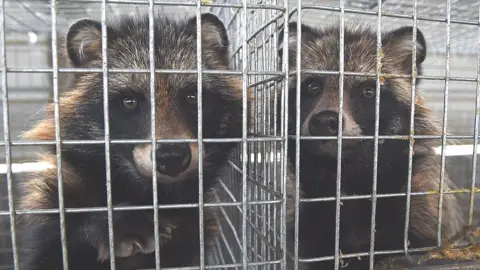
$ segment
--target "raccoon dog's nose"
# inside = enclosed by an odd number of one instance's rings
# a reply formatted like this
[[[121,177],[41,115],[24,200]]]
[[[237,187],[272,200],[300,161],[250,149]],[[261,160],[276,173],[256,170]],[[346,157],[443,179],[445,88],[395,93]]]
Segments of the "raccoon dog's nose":
[[[176,176],[185,171],[189,167],[191,160],[191,153],[190,148],[188,143],[165,143],[163,144],[158,144],[156,151],[157,171],[162,174],[172,176]]]
[[[338,113],[331,111],[323,111],[318,113],[317,113],[311,117],[309,125],[309,130],[312,136],[336,136],[338,133]]]

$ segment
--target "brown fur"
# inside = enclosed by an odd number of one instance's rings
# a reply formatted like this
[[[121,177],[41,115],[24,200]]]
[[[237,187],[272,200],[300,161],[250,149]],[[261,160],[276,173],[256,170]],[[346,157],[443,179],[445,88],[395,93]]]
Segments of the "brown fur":
[[[103,115],[103,78],[101,73],[75,73],[70,90],[61,93],[59,100],[60,140],[104,140]],[[62,147],[62,176],[64,203],[66,208],[106,206],[104,144],[77,146],[65,143]],[[197,135],[197,114],[193,115],[183,98],[189,93],[196,94],[197,74],[157,74],[155,80],[155,95],[156,139],[177,139],[184,138],[195,139]],[[241,137],[241,82],[237,76],[209,74],[203,74],[204,112],[203,133],[206,138]],[[142,111],[133,115],[119,110],[116,98],[134,94],[144,97],[146,103],[150,101],[150,74],[136,73],[112,73],[108,74],[110,139],[144,139],[150,137],[150,112]],[[199,209],[189,208],[185,209],[161,209],[160,218],[162,267],[174,267],[190,265],[198,259]],[[195,18],[177,22],[171,19],[160,17],[156,19],[156,44],[155,69],[197,69]],[[130,68],[149,69],[148,38],[148,17],[139,17],[123,18],[120,23],[107,26],[108,68]],[[135,169],[131,149],[123,145],[111,144],[110,154],[113,206],[152,205],[152,181]],[[26,270],[40,269],[56,270],[62,260],[54,251],[58,248],[56,239],[59,229],[51,215],[28,215],[19,220],[25,232],[21,242],[26,246],[24,257]],[[65,52],[73,66],[83,68],[101,67],[101,35],[98,21],[82,20],[72,25],[66,38]],[[35,175],[22,187],[25,194],[20,201],[20,209],[54,209],[59,207],[55,147],[50,147],[40,159],[54,166]],[[104,231],[103,214],[66,213],[69,245],[78,245],[87,252],[107,250]],[[202,15],[202,54],[204,69],[229,69],[228,40],[222,23],[214,15]],[[167,175],[157,174],[159,204],[198,203],[197,163],[191,162],[187,170],[178,176],[168,178],[170,182],[166,184]],[[204,203],[213,202],[213,186],[219,170],[225,162],[227,154],[237,144],[221,143],[217,145],[204,144]],[[114,211],[115,244],[130,241],[122,238],[133,230],[137,233],[149,233],[149,223],[141,224],[143,217],[141,211]],[[54,104],[50,103],[47,108],[47,117],[22,135],[27,140],[55,140]],[[216,207],[205,207],[204,212],[204,231],[206,248],[218,231],[218,217]],[[77,250],[69,253],[70,269],[106,269],[110,266],[85,257]],[[119,258],[116,266],[120,269],[152,267],[152,253]],[[191,154],[198,154],[197,143],[189,143]],[[174,227],[168,238],[164,239],[166,225]],[[205,110],[213,108],[210,116]],[[79,229],[83,231],[79,236],[75,232]],[[252,95],[247,95],[247,105]],[[36,233],[41,229],[48,233]],[[247,111],[249,121],[252,115]]]
[[[393,75],[421,75],[423,62],[426,55],[426,44],[421,32],[417,30],[417,62],[412,66],[412,29],[405,27],[382,34],[382,45],[379,55],[381,59],[381,71],[380,120],[379,135],[442,135],[442,129],[423,99],[417,79],[414,108],[414,133],[410,129],[410,115],[412,78],[397,78]],[[436,245],[441,163],[440,158],[434,154],[433,148],[441,145],[440,139],[416,139],[411,141],[413,148],[412,192],[429,192],[429,195],[415,195],[411,197],[409,238],[415,248]],[[301,141],[301,149],[295,149],[294,140],[289,145],[289,159],[293,162],[295,158],[295,150],[301,150],[301,175],[299,180],[305,197],[312,198],[335,196],[337,141]],[[332,255],[334,250],[333,236],[335,232],[334,220],[335,204],[323,203],[305,203],[300,218],[301,255],[308,258]],[[340,80],[337,75],[303,74],[301,85],[300,132],[302,136],[312,136],[313,116],[326,112],[337,115]],[[374,135],[374,100],[363,97],[364,84],[375,89],[374,78],[345,75],[343,82],[343,136]],[[373,140],[343,140],[341,190],[342,195],[371,195],[373,163]],[[313,29],[302,24],[301,47],[301,70],[340,71],[339,26]],[[386,139],[379,143],[377,194],[405,192],[407,187],[408,141],[397,141]],[[360,200],[342,201],[341,218],[340,248],[344,254],[369,251],[371,202]],[[362,25],[346,25],[344,40],[344,71],[375,74],[377,70],[377,34],[371,29]],[[402,247],[403,226],[402,221],[406,202],[402,199],[378,198],[375,238],[375,250],[388,250]],[[443,194],[441,237],[443,241],[456,234],[465,222],[461,206],[463,196],[456,194]],[[290,135],[295,135],[296,103],[296,78],[292,78],[289,88],[289,123]],[[297,42],[297,24],[292,22],[289,26],[289,66],[296,70]],[[351,259],[348,269],[364,269],[369,261]],[[446,173],[443,185],[444,191],[458,188]],[[312,81],[319,86],[314,94],[308,92]],[[319,262],[312,269],[328,266]],[[281,34],[278,40],[284,40]],[[336,136],[335,130],[330,136]]]

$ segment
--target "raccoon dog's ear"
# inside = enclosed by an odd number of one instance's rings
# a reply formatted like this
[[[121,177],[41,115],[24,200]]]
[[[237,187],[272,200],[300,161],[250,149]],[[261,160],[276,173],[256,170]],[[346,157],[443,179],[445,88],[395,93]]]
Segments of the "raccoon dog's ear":
[[[220,53],[224,57],[228,57],[229,38],[228,37],[227,31],[222,21],[218,17],[213,14],[209,13],[203,13],[201,15],[202,45],[204,49],[208,49],[213,50]],[[192,27],[194,27],[190,30],[196,33],[196,15],[188,20],[188,24]]]
[[[297,26],[297,22],[292,22],[288,24],[288,36],[289,34],[288,42],[290,63],[295,63],[295,54],[297,50],[297,41],[298,37]],[[301,33],[302,43],[311,38],[315,34],[313,29],[308,26],[301,24]],[[284,37],[284,27],[281,28],[278,34],[278,56],[281,62],[283,57]]]
[[[409,73],[413,72],[412,71],[412,64],[413,42],[413,27],[402,27],[392,31],[384,35],[382,39],[382,43],[384,47],[384,51],[385,55],[389,56],[389,59],[394,59],[403,69]],[[426,58],[427,48],[425,39],[422,32],[417,28],[416,41],[416,64],[421,65]]]
[[[66,36],[66,46],[67,54],[73,65],[76,67],[88,66],[91,61],[101,59],[102,53],[102,35],[101,24],[100,22],[88,19],[83,19],[76,22],[71,25]],[[113,29],[107,27],[107,39],[111,39],[114,33]]]

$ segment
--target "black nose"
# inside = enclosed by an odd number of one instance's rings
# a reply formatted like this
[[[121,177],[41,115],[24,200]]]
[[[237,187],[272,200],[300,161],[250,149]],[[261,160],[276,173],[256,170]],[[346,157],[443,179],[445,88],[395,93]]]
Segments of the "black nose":
[[[157,171],[162,174],[172,176],[177,176],[188,168],[191,161],[191,154],[189,145],[186,143],[166,143],[162,144],[158,144],[156,152]]]
[[[323,111],[318,113],[317,113],[311,117],[309,125],[309,130],[312,136],[336,136],[338,133],[338,113],[331,111]]]

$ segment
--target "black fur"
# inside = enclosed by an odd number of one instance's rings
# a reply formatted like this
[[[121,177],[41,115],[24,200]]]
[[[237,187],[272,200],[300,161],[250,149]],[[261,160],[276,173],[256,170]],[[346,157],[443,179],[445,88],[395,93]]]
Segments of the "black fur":
[[[300,149],[300,184],[304,198],[316,198],[335,197],[337,184],[337,140],[324,141],[302,140],[298,150],[293,139],[289,141],[289,160],[295,165],[295,152]],[[300,214],[299,237],[300,258],[312,258],[335,255],[335,201],[304,203]],[[375,96],[365,99],[366,91],[377,89],[375,79],[362,77],[344,76],[344,117],[343,126],[344,136],[373,136],[375,127]],[[344,139],[342,149],[341,196],[371,195],[373,187],[373,139],[358,140]],[[410,93],[411,79],[397,79],[385,77],[380,89],[379,135],[408,135],[410,131]],[[329,111],[338,114],[338,76],[304,74],[301,83],[300,135],[312,136],[310,129],[313,113]],[[340,246],[341,254],[369,252],[372,208],[372,199],[342,200],[340,211]],[[379,140],[377,187],[377,194],[401,193],[406,191],[408,175],[408,156],[409,140]],[[316,29],[302,25],[302,69],[310,69],[334,71],[339,69],[339,27]],[[402,249],[405,223],[406,197],[378,198],[376,208],[375,251]],[[410,211],[410,226],[408,238],[410,247],[436,246],[436,235],[438,203],[438,194],[424,196],[413,196]],[[374,73],[376,69],[376,33],[367,28],[349,26],[345,30],[345,71]],[[416,139],[414,145],[412,191],[438,191],[440,171],[440,158],[433,154],[432,146],[438,145],[440,141]],[[403,46],[412,40],[412,28],[401,28],[384,35],[382,41],[383,46],[382,73],[412,74],[411,47]],[[444,196],[442,236],[443,240],[455,234],[461,227],[462,217],[456,197],[450,194]],[[414,127],[416,135],[441,134],[428,110],[417,102]],[[289,135],[296,135],[296,78],[292,78],[289,90]],[[289,25],[289,62],[292,69],[296,67],[296,22]],[[369,269],[369,256],[360,258],[341,259],[346,269]],[[425,58],[426,46],[422,33],[417,31],[417,71],[421,74],[421,65]],[[333,269],[333,260],[308,263],[309,269]],[[451,189],[456,186],[446,175],[444,188]],[[385,256],[374,256],[376,261]]]
[[[133,73],[109,73],[108,89],[109,93],[109,118],[111,139],[139,139],[150,138],[150,99],[149,74]],[[77,145],[69,144],[62,147],[64,202],[66,208],[106,206],[105,149],[104,144]],[[71,84],[71,90],[63,94],[60,100],[61,136],[63,140],[79,140],[104,139],[103,84],[101,73],[76,74]],[[197,93],[197,74],[158,74],[156,84],[156,122],[157,136],[164,138],[197,138],[197,109],[195,103],[188,104],[185,98]],[[203,74],[203,138],[240,138],[242,127],[242,95],[235,77]],[[98,261],[99,247],[108,246],[107,212],[89,213],[66,213],[66,228],[69,265],[69,270],[110,269],[109,259]],[[161,210],[159,223],[162,236],[161,267],[178,267],[195,265],[199,258],[199,218],[198,207],[183,209]],[[20,238],[22,253],[21,258],[21,270],[62,270],[59,214],[26,215],[20,222],[23,229]],[[196,69],[196,17],[176,21],[161,15],[155,17],[155,68],[160,69],[178,68]],[[149,68],[149,23],[147,14],[136,17],[123,17],[117,22],[107,25],[108,64],[109,68]],[[111,169],[112,201],[114,206],[153,205],[152,180],[135,170],[133,151],[138,144],[111,144]],[[75,67],[101,67],[101,23],[91,20],[81,20],[72,25],[66,37],[66,54]],[[223,23],[213,14],[202,14],[202,20],[204,69],[228,69],[228,38]],[[116,244],[131,238],[144,246],[153,236],[153,210],[131,211],[114,211],[113,223]],[[56,168],[38,174],[28,181],[23,190],[25,194],[21,200],[21,208],[45,209],[58,207],[58,196]],[[162,205],[197,203],[199,194],[198,173],[195,169],[168,184],[162,183],[163,175],[158,176],[158,202]],[[218,173],[235,143],[204,143],[203,185],[206,202],[212,199],[211,191]],[[154,268],[154,253],[140,254],[126,258],[116,258],[116,269]],[[48,118],[26,133],[25,138],[54,140],[53,115],[53,103],[48,106]],[[216,214],[211,208],[205,208],[205,232],[206,242],[216,232]],[[125,111],[122,107],[123,98],[134,96],[139,104],[135,112]],[[55,147],[49,147],[45,159],[54,164]]]

